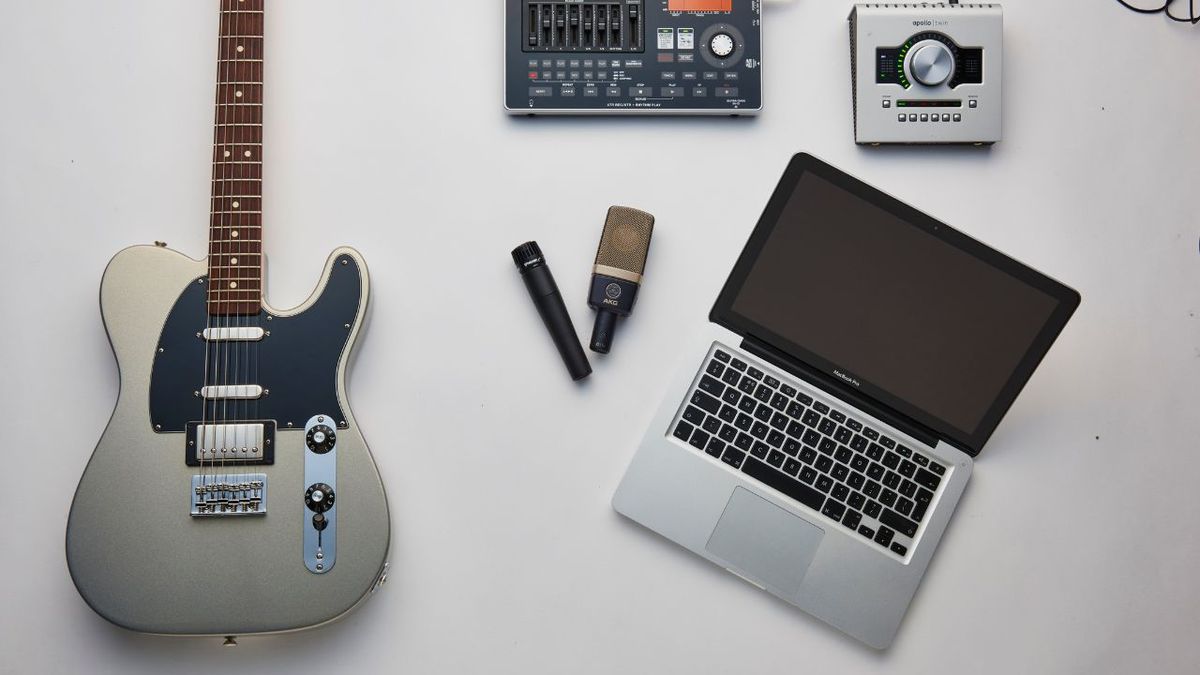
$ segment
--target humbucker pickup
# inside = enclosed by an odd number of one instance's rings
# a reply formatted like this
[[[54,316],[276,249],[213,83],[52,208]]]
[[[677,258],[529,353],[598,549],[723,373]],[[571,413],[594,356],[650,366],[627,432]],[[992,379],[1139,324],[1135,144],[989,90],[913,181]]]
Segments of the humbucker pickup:
[[[234,423],[213,423],[189,422],[186,426],[186,450],[185,459],[188,466],[232,464],[273,464],[276,425],[273,420],[241,421]]]
[[[218,474],[206,475],[192,475],[191,484],[191,502],[190,515],[195,517],[266,515],[267,476],[263,474]]]

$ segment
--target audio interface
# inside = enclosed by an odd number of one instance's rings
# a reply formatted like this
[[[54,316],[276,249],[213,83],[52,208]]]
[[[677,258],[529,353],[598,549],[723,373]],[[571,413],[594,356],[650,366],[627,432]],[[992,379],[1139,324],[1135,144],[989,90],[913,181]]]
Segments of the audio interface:
[[[542,115],[557,114],[756,114],[762,108],[761,51],[761,0],[570,0],[551,2],[535,0],[506,0],[504,67],[505,109],[512,114]]]
[[[931,4],[856,4],[849,19],[855,143],[863,144],[936,144],[943,143],[987,145],[1001,140],[1001,93],[1003,16],[1000,4],[959,4],[955,2]]]

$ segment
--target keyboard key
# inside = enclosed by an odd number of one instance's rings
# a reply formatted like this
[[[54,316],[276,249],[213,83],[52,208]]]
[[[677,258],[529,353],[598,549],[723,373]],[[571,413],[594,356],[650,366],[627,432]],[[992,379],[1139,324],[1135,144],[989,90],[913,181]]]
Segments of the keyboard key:
[[[739,359],[733,358],[731,363],[731,367],[739,371],[745,371],[747,368],[747,364]]]
[[[929,460],[925,456],[918,454],[913,454],[912,459],[915,463],[921,466],[929,466]]]
[[[796,457],[801,450],[800,444],[795,439],[788,438],[783,445],[784,452],[793,457]]]
[[[729,354],[719,349],[714,352],[714,358],[724,363],[729,363],[731,358]]]
[[[937,462],[931,460],[930,462],[929,469],[934,473],[940,476],[945,474],[945,467]]]
[[[902,457],[909,458],[913,457],[913,451],[905,446],[901,445],[896,446],[896,452],[902,456]]]
[[[815,451],[807,447],[802,449],[799,455],[800,459],[805,463],[811,465],[816,461],[817,455]]]
[[[739,433],[734,443],[740,449],[748,451],[750,449],[754,442],[752,437],[745,433]]]
[[[722,425],[720,420],[716,417],[708,416],[705,420],[702,426],[704,430],[711,434],[717,433],[720,429]]]
[[[875,533],[872,529],[865,525],[861,525],[858,529],[859,534],[869,539],[873,538]]]
[[[744,413],[739,413],[733,424],[739,429],[743,431],[748,431],[753,423],[753,419]]]
[[[895,503],[898,497],[897,493],[885,487],[878,499],[885,506],[892,507]]]
[[[839,446],[834,454],[836,460],[843,463],[848,463],[855,456],[849,449],[844,446]]]
[[[917,469],[917,465],[909,460],[905,459],[901,461],[898,471],[901,475],[907,478],[911,478]]]
[[[743,376],[738,385],[738,389],[744,393],[749,394],[753,394],[757,386],[757,382],[748,376]]]
[[[707,445],[704,451],[711,456],[719,458],[726,448],[726,443],[716,438],[712,438]]]
[[[735,387],[739,382],[741,377],[738,372],[728,367],[721,378],[722,381],[731,387]]]
[[[719,418],[728,423],[732,423],[737,417],[737,410],[731,406],[725,405],[718,414]]]
[[[898,491],[902,495],[909,498],[914,497],[917,488],[916,484],[911,481],[906,479],[901,484]]]
[[[673,433],[674,436],[686,442],[689,441],[695,427],[685,421],[680,421]]]
[[[853,531],[857,529],[861,520],[861,515],[859,512],[852,509],[848,509],[842,519],[841,523]]]
[[[806,409],[798,403],[793,401],[788,404],[786,411],[786,414],[795,419],[799,419]]]
[[[812,409],[806,411],[802,418],[802,422],[807,426],[813,429],[815,429],[822,418]]]
[[[850,476],[848,477],[847,482],[851,487],[857,490],[862,488],[865,483],[865,480],[862,474],[855,472],[851,472]]]
[[[839,411],[834,410],[829,413],[829,416],[839,423],[844,423],[848,420],[845,415]]]
[[[887,487],[893,489],[898,488],[902,480],[900,476],[894,472],[889,471],[881,482]]]
[[[860,509],[865,505],[866,501],[865,496],[858,492],[852,492],[847,499],[847,503],[852,507],[856,509]]]
[[[683,419],[694,425],[700,425],[704,420],[706,416],[704,412],[694,406],[688,405],[683,414]]]
[[[767,457],[770,449],[767,445],[759,441],[753,443],[750,452],[756,458],[765,460]]]
[[[725,453],[722,455],[721,460],[725,463],[736,468],[740,468],[742,465],[745,458],[745,454],[731,447],[726,449]]]
[[[786,384],[781,384],[780,389],[782,393],[789,397],[795,397],[797,393],[796,389]]]
[[[898,498],[894,507],[897,512],[902,515],[907,516],[911,513],[914,503],[910,500],[903,497]]]
[[[787,427],[787,433],[794,438],[802,438],[805,430],[798,422],[790,421]]]
[[[780,381],[775,378],[768,375],[763,378],[764,383],[768,386],[777,389],[781,385]]]
[[[829,406],[821,402],[814,402],[813,406],[816,410],[822,414],[827,414],[830,410]]]
[[[764,376],[764,372],[752,366],[748,370],[748,375],[756,380],[761,380]]]
[[[831,494],[833,498],[843,502],[848,498],[850,493],[849,488],[843,484],[839,483],[833,487]]]
[[[864,429],[862,423],[854,419],[849,419],[846,423],[854,432],[860,432]]]
[[[780,448],[785,440],[787,438],[781,432],[773,430],[769,432],[766,440],[768,444],[775,448]]]
[[[771,418],[770,425],[779,431],[785,429],[789,421],[787,417],[780,413],[775,413]]]
[[[879,433],[875,430],[869,427],[864,427],[863,433],[866,437],[873,441],[877,441],[879,438]]]
[[[718,434],[719,438],[727,443],[731,443],[737,438],[737,429],[728,424],[724,424]]]
[[[845,506],[831,498],[826,500],[821,512],[825,515],[836,521],[840,521],[845,511]]]
[[[802,440],[807,445],[815,448],[821,439],[819,434],[813,430],[809,429],[805,433]]]
[[[799,477],[804,483],[811,484],[814,482],[818,475],[816,471],[810,467],[804,467],[801,471]]]
[[[773,394],[770,405],[778,411],[785,411],[790,400],[787,397],[780,393]]]
[[[879,544],[886,547],[890,544],[894,533],[890,528],[881,526],[877,532],[874,541]]]
[[[894,552],[901,556],[905,556],[907,552],[907,548],[898,542],[892,542],[890,549]]]
[[[850,472],[849,468],[845,464],[837,463],[831,471],[831,475],[837,480],[842,481],[846,480]]]
[[[823,453],[830,456],[837,448],[837,444],[831,439],[823,437],[818,445],[818,449]]]
[[[724,393],[725,385],[718,380],[708,375],[704,375],[701,379],[698,385],[699,388],[715,397],[719,397]]]
[[[868,449],[864,452],[868,457],[876,461],[880,461],[885,451],[882,447],[876,443],[870,443]]]
[[[710,361],[705,371],[714,377],[721,377],[725,370],[725,366],[714,360],[715,361]]]
[[[837,425],[831,419],[826,418],[821,420],[817,427],[818,431],[827,437],[832,436],[837,427]]]
[[[710,438],[710,435],[702,430],[696,429],[693,433],[689,443],[698,449],[704,450]]]
[[[854,450],[860,452],[864,451],[867,447],[869,443],[866,438],[858,434],[855,434],[848,445]]]
[[[838,427],[833,435],[834,439],[840,443],[847,444],[851,439],[853,434],[847,427]]]
[[[792,476],[796,476],[803,466],[800,462],[795,459],[789,458],[784,462],[783,469],[785,472]]]
[[[900,456],[893,452],[888,451],[884,455],[881,461],[888,469],[896,469],[901,459]]]
[[[783,474],[772,469],[768,466],[751,458],[747,459],[742,469],[744,473],[785,494],[814,510],[819,510],[824,502],[824,496],[812,488]]]
[[[773,391],[765,385],[760,384],[757,387],[754,394],[755,398],[764,403],[768,403],[772,397]]]
[[[878,497],[881,490],[880,484],[872,480],[868,480],[863,488],[863,492],[869,497],[874,498]]]
[[[828,473],[832,469],[833,461],[830,457],[822,456],[818,458],[815,467],[823,473]]]
[[[929,505],[918,503],[914,505],[913,509],[909,515],[909,517],[918,523],[922,521]]]
[[[767,462],[771,465],[777,468],[781,468],[786,457],[783,453],[777,450],[772,450],[767,457]]]
[[[832,489],[833,483],[832,478],[822,475],[817,477],[816,488],[823,493],[828,493]]]
[[[751,435],[761,441],[765,439],[769,429],[766,425],[761,422],[755,422],[750,431]]]
[[[922,468],[917,470],[914,480],[920,485],[934,492],[940,483],[941,478],[932,472]]]
[[[882,507],[879,503],[869,499],[863,509],[863,510],[866,515],[873,518],[878,518],[881,512]]]
[[[933,495],[933,493],[928,490],[921,488],[919,488],[915,497],[915,501],[919,504],[923,504],[927,505],[931,503]]]
[[[771,408],[763,404],[758,404],[754,413],[755,418],[763,422],[766,422],[770,420],[773,412]]]
[[[724,402],[730,405],[737,405],[743,396],[733,387],[728,387],[721,398]]]
[[[884,509],[878,519],[885,525],[911,538],[915,537],[918,524],[889,509]]]
[[[855,454],[851,459],[850,465],[855,471],[864,472],[870,463],[865,456]]]
[[[803,404],[810,407],[813,403],[812,397],[802,392],[798,392],[795,397],[798,400]]]
[[[879,440],[880,444],[889,449],[895,449],[897,443],[892,439],[886,436],[882,436]]]
[[[758,404],[751,396],[743,396],[737,405],[738,409],[745,413],[749,414],[753,414]]]
[[[872,463],[867,469],[866,473],[868,477],[874,480],[880,480],[884,475],[886,470],[881,465]]]
[[[719,412],[721,405],[720,401],[707,393],[700,391],[696,391],[691,400],[693,404],[710,413],[715,414]]]

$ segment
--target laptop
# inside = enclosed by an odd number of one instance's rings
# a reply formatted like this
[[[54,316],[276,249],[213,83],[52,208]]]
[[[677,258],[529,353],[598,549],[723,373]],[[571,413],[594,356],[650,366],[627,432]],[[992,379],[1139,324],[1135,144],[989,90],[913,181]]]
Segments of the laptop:
[[[616,511],[876,649],[889,647],[970,476],[975,458],[1079,304],[1079,293],[807,154],[794,155],[710,312],[708,323],[691,344],[612,500]]]

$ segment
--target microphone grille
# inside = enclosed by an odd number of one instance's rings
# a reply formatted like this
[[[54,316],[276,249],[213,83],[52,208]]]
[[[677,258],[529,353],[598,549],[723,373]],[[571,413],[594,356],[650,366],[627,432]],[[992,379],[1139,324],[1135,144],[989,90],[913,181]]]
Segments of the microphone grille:
[[[654,218],[651,214],[632,208],[620,206],[613,206],[609,209],[598,249],[595,264],[626,270],[639,275],[643,274],[653,229]]]

